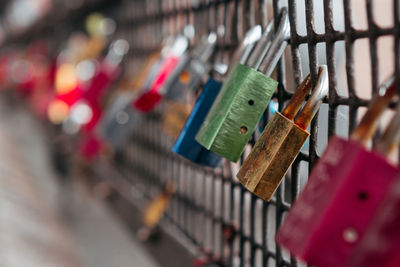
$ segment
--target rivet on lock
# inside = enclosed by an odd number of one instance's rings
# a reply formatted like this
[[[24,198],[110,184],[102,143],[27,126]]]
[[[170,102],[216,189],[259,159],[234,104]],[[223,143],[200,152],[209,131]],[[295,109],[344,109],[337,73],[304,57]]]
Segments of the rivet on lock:
[[[258,196],[268,201],[270,200],[290,166],[293,162],[303,146],[310,134],[306,130],[309,124],[318,110],[323,100],[328,95],[328,76],[326,66],[321,66],[319,70],[318,81],[310,98],[298,115],[295,120],[293,120],[299,110],[302,106],[305,98],[311,89],[310,75],[307,77],[300,86],[282,113],[276,111],[274,114],[239,171],[237,176],[244,187]]]
[[[395,94],[395,86],[390,86],[386,91],[386,93],[375,98],[359,125],[348,140],[338,137],[333,137],[321,158],[315,166],[305,187],[294,204],[277,235],[277,242],[297,257],[316,267],[328,267],[345,266],[359,241],[364,235],[370,222],[376,215],[386,193],[399,174],[399,170],[388,161],[383,153],[376,150],[368,151],[365,146],[375,133],[379,123],[379,119]],[[381,140],[392,142],[392,140]]]
[[[196,163],[211,167],[215,167],[219,164],[221,157],[210,151],[205,148],[196,141],[195,137],[208,113],[222,86],[222,83],[212,78],[210,78],[203,88],[200,95],[197,100],[195,105],[172,149],[176,153]],[[249,50],[251,51],[254,47],[256,43],[261,37],[261,25],[256,25],[249,29],[240,45],[235,52],[235,57],[239,62],[244,63],[247,59],[249,55]]]
[[[232,161],[236,162],[250,139],[260,119],[268,104],[277,85],[276,81],[268,77],[272,72],[275,67],[285,48],[290,34],[290,27],[288,19],[287,9],[283,8],[281,12],[279,26],[275,34],[272,34],[271,27],[267,27],[267,33],[257,45],[250,57],[247,65],[237,64],[231,70],[221,90],[210,111],[196,136],[196,140],[206,148]]]

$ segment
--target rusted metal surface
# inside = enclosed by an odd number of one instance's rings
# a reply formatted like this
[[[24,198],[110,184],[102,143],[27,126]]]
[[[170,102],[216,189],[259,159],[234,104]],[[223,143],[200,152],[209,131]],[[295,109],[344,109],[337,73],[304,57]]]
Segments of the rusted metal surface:
[[[273,116],[260,137],[249,156],[243,164],[237,176],[242,184],[250,191],[269,202],[288,169],[300,151],[305,142],[309,136],[308,132],[300,128],[281,114],[277,112]]]

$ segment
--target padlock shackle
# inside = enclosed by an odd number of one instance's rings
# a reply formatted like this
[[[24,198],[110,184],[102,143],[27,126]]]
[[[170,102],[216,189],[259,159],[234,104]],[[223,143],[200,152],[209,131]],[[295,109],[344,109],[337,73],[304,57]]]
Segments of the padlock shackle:
[[[379,93],[372,101],[365,115],[364,115],[356,129],[353,132],[350,137],[351,139],[356,141],[365,146],[367,143],[373,136],[376,132],[379,124],[379,119],[383,113],[390,103],[392,99],[396,94],[396,90],[393,77],[391,78],[381,87]]]
[[[211,31],[207,36],[203,36],[200,41],[194,48],[191,54],[193,58],[198,58],[201,62],[206,63],[212,55],[214,51],[216,45],[217,39],[217,35],[215,32]]]
[[[398,105],[396,112],[393,117],[386,129],[384,133],[376,144],[375,149],[384,155],[390,155],[393,151],[399,145],[400,141],[400,105]]]
[[[288,11],[286,7],[281,9],[279,24],[278,28],[272,38],[271,44],[263,57],[260,66],[256,69],[263,73],[267,76],[270,76],[283,53],[287,45],[290,38],[290,26],[288,14]]]
[[[298,115],[295,120],[295,124],[305,131],[312,120],[319,109],[322,103],[324,98],[328,95],[329,88],[328,81],[328,73],[326,64],[319,67],[318,79],[316,84],[310,97]]]
[[[124,57],[128,52],[130,47],[128,42],[124,39],[118,39],[114,41],[113,41],[110,46],[108,52],[106,56],[107,62],[114,67],[118,66],[120,64]]]
[[[234,53],[233,59],[232,62],[238,62],[242,64],[245,64],[251,52],[256,44],[260,39],[262,35],[262,26],[260,25],[256,25],[252,27],[246,32],[246,33],[241,43],[237,48]]]
[[[271,45],[274,32],[273,33],[274,25],[274,20],[271,20],[267,25],[261,38],[257,43],[247,62],[247,65],[252,68],[257,69],[259,68],[267,52]]]
[[[282,112],[282,116],[283,115],[290,120],[293,120],[296,115],[302,106],[306,97],[309,93],[311,89],[311,79],[309,74],[298,87],[296,91]]]

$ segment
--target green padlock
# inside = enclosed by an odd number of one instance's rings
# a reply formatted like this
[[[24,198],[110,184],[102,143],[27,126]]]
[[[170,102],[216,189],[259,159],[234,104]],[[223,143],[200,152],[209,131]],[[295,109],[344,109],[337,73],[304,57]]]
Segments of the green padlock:
[[[273,26],[272,22],[268,25],[262,38],[254,49],[246,65],[237,63],[230,72],[224,84],[211,109],[201,127],[196,137],[197,141],[206,148],[232,161],[236,162],[239,158],[252,135],[263,113],[268,105],[274,91],[278,83],[269,77],[283,53],[290,35],[290,27],[287,9],[283,8],[280,15],[279,26],[274,35],[272,30]]]

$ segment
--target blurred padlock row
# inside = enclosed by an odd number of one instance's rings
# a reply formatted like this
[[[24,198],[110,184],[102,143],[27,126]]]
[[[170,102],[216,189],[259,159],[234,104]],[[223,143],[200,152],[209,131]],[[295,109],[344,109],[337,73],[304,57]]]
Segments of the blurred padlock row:
[[[303,262],[316,266],[398,266],[400,262],[399,218],[396,214],[398,179],[397,157],[400,134],[398,99],[399,46],[398,41],[398,1],[390,2],[394,23],[389,27],[377,26],[374,1],[356,1],[367,13],[367,30],[353,28],[352,16],[361,16],[350,1],[233,1],[122,1],[113,5],[113,9],[86,15],[67,33],[54,30],[55,36],[47,35],[20,46],[5,46],[0,56],[0,77],[3,89],[18,95],[46,125],[52,125],[52,135],[60,137],[55,149],[66,150],[73,163],[92,171],[87,173],[107,183],[143,211],[143,227],[138,236],[149,241],[160,227],[202,256],[194,263],[201,266],[301,266]],[[356,80],[367,80],[354,72],[366,58],[357,54],[356,41],[365,38],[369,41],[370,93],[358,88]],[[378,56],[378,39],[392,37],[392,70]],[[109,178],[103,170],[104,166],[115,169],[117,175]],[[74,168],[61,160],[62,169]],[[316,32],[322,23],[325,32]],[[384,82],[379,73],[387,74]]]

